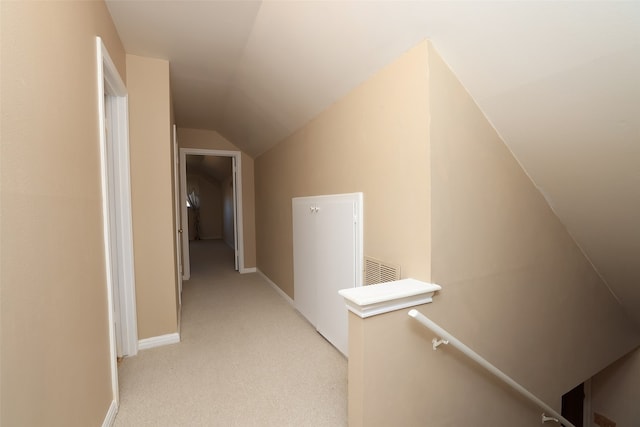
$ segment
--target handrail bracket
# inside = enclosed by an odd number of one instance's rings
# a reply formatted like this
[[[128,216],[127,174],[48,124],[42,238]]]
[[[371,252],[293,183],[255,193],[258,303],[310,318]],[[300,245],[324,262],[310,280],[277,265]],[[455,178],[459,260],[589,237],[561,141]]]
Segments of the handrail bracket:
[[[441,344],[448,345],[449,343],[449,341],[441,338],[440,339],[436,338],[433,338],[432,341],[433,350],[435,351]]]

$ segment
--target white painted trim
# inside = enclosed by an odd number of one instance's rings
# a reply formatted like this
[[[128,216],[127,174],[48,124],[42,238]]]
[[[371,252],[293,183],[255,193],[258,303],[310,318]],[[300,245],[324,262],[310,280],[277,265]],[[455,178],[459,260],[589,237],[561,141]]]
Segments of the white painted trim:
[[[441,286],[436,284],[428,283],[409,278],[395,281],[378,284],[340,290],[339,294],[344,297],[348,310],[362,318],[366,318],[372,316],[432,302],[432,297],[435,292],[441,290]]]
[[[235,221],[236,225],[237,245],[235,249],[238,253],[239,263],[238,268],[239,272],[245,268],[244,257],[244,235],[243,206],[242,175],[241,152],[237,151],[238,152],[228,152],[230,156],[235,158],[236,171],[235,174],[235,184],[234,188],[236,203],[236,216]]]
[[[106,94],[112,100],[109,105],[112,124],[115,160],[114,171],[118,197],[118,212],[116,213],[119,233],[117,251],[121,288],[119,288],[123,355],[134,356],[137,352],[137,323],[133,243],[129,150],[128,125],[128,99],[126,87],[99,36],[99,50],[103,67],[101,80],[105,85],[102,92],[102,98]],[[101,143],[107,142],[104,134],[104,121],[100,125],[101,135]],[[104,110],[99,117],[104,118]]]
[[[133,261],[133,236],[132,229],[128,127],[128,101],[126,87],[100,37],[96,37],[96,65],[99,142],[104,251],[105,261],[105,276],[107,288],[107,299],[112,395],[117,408],[119,400],[117,362],[117,341],[121,344],[121,353],[129,356],[137,354],[137,322],[135,292],[135,279]],[[110,219],[109,211],[111,207],[108,182],[115,182],[113,190],[116,195],[115,218]],[[116,337],[114,310],[116,305],[114,295],[117,290],[119,309],[120,336]],[[112,168],[108,167],[108,141],[112,142]],[[105,133],[107,108],[109,108],[110,121],[109,125],[110,135]],[[116,241],[112,243],[111,232],[112,226],[111,221],[116,223]],[[114,282],[112,268],[113,262],[117,262],[117,282]],[[111,248],[115,245],[116,260],[112,260]],[[118,289],[114,290],[114,283],[118,285]]]
[[[116,342],[114,320],[113,280],[111,270],[110,231],[108,220],[108,202],[106,156],[105,114],[104,97],[105,89],[103,47],[101,39],[96,37],[97,55],[98,112],[100,148],[101,182],[103,226],[103,232],[105,263],[106,270],[105,275],[107,287],[107,296],[108,324],[110,347],[110,361],[112,394],[113,400],[118,401],[119,397],[118,392],[117,358],[116,349]]]
[[[294,301],[276,284],[260,270],[256,269],[258,274],[268,283],[271,287],[293,307],[295,308]]]
[[[432,296],[425,296],[423,297],[409,297],[397,300],[392,303],[381,303],[375,304],[365,307],[358,307],[353,305],[349,302],[346,302],[347,309],[362,318],[365,318],[377,315],[382,314],[432,302]]]
[[[363,284],[363,277],[364,265],[363,267],[364,257],[363,239],[364,233],[364,197],[362,192],[354,193],[357,199],[357,203],[355,209],[357,210],[354,214],[354,220],[357,219],[355,243],[356,243],[355,273],[355,286],[360,288]]]
[[[121,285],[119,294],[120,301],[122,343],[122,355],[133,356],[137,355],[137,313],[135,283],[131,194],[128,125],[128,97],[116,97],[114,101],[112,117],[117,124],[115,128],[117,135],[118,143],[116,148],[118,160],[117,178],[118,192],[120,196],[118,207],[119,234],[118,251]]]
[[[251,268],[244,268],[240,270],[240,273],[243,274],[251,273],[255,273],[257,272],[257,268],[255,267]]]
[[[118,404],[116,400],[112,400],[111,404],[103,421],[102,426],[103,427],[110,427],[114,424],[118,410]]]
[[[175,224],[176,242],[176,264],[178,283],[178,292],[179,308],[182,304],[183,270],[183,260],[182,245],[183,243],[181,230],[182,226],[181,220],[182,210],[180,206],[180,202],[181,198],[180,193],[179,149],[177,139],[177,126],[173,124],[172,129],[173,139],[172,137],[173,149],[173,159],[174,165],[173,169],[174,193]],[[177,319],[180,323],[180,318]]]
[[[239,239],[238,226],[238,199],[236,190],[237,186],[237,182],[240,170],[240,166],[237,161],[236,156],[231,157],[232,161],[232,191],[233,223],[233,233],[234,243],[233,247],[234,255],[234,267],[237,272],[243,270],[239,264],[239,247],[238,243]]]
[[[182,259],[183,263],[182,268],[182,280],[190,280],[190,252],[189,241],[188,212],[186,204],[187,196],[186,191],[186,156],[179,148],[180,184],[180,201],[179,201],[181,212],[181,224],[183,232],[181,237],[182,239]]]
[[[179,343],[180,341],[180,335],[177,331],[176,333],[167,334],[159,336],[148,338],[142,339],[138,341],[138,350],[144,350],[161,346]]]
[[[200,155],[224,157],[231,157],[236,159],[237,170],[236,185],[234,189],[236,193],[237,205],[237,227],[239,262],[239,272],[245,271],[244,260],[244,243],[243,208],[242,199],[243,191],[242,178],[241,151],[220,150],[210,149],[180,148],[180,183],[183,237],[183,280],[189,280],[190,276],[190,266],[188,216],[185,200],[186,200],[186,155]]]

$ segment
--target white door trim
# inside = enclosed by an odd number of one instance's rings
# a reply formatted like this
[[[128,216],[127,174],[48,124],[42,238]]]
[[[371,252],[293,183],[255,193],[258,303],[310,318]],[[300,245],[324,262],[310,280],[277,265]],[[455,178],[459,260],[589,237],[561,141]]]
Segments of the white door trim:
[[[119,288],[120,315],[122,351],[124,355],[135,355],[137,351],[137,321],[136,310],[131,205],[128,127],[128,100],[126,88],[100,37],[96,37],[98,101],[98,115],[100,150],[102,204],[108,310],[112,387],[114,401],[119,402],[118,388],[116,342],[114,322],[114,284],[118,284]],[[115,212],[117,227],[116,242],[112,241],[110,230],[108,181],[115,182],[115,194],[116,201]],[[108,142],[112,143],[113,155],[113,168],[108,167],[107,146]],[[110,121],[109,126],[109,136],[105,130],[105,108],[109,108]],[[118,264],[117,278],[112,277],[111,266],[114,261]],[[115,246],[117,260],[111,259],[111,248]]]
[[[236,271],[240,271],[239,260],[239,247],[238,243],[239,239],[237,215],[238,209],[238,199],[236,190],[237,186],[237,179],[239,168],[237,165],[237,159],[234,157],[232,157],[232,195],[233,199],[232,203],[233,207],[233,223],[234,231],[233,229],[234,245],[234,267]]]
[[[179,306],[181,307],[182,303],[181,297],[183,282],[183,268],[182,235],[181,217],[182,211],[180,207],[180,173],[179,168],[180,164],[179,157],[179,149],[177,139],[177,127],[174,123],[172,127],[173,135],[174,159],[174,192],[176,239],[177,262],[178,280],[179,289],[178,290]],[[180,315],[178,318],[180,324]]]
[[[182,221],[183,275],[183,280],[189,280],[190,276],[189,234],[188,229],[188,216],[186,202],[186,155],[198,155],[228,157],[235,158],[235,163],[237,167],[236,187],[234,188],[235,196],[237,203],[236,209],[237,235],[238,242],[237,246],[239,262],[239,271],[242,273],[246,272],[244,264],[243,221],[242,194],[242,184],[241,151],[186,148],[180,148],[180,176]]]

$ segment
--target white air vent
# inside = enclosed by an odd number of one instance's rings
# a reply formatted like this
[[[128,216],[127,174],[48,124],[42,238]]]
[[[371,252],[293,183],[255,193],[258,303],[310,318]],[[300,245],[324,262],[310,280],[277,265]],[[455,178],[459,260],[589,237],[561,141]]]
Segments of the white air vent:
[[[399,280],[400,278],[400,266],[388,263],[372,258],[365,256],[364,259],[364,285],[368,285]]]

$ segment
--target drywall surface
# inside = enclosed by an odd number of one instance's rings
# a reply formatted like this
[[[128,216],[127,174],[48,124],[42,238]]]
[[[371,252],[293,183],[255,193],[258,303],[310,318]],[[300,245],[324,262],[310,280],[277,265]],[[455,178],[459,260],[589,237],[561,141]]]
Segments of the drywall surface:
[[[618,360],[594,376],[591,381],[591,406],[592,412],[600,414],[615,422],[618,427],[630,427],[637,426],[640,421],[640,385],[640,348],[636,350]]]
[[[138,328],[139,340],[177,332],[178,325],[176,295],[175,223],[174,217],[173,178],[171,172],[172,154],[169,73],[169,61],[126,54],[127,68],[127,85],[129,93],[131,183]]]
[[[348,373],[349,395],[348,418],[350,427],[423,426],[472,426],[485,427],[506,426],[535,427],[540,425],[540,411],[485,371],[454,349],[443,345],[435,352],[432,347],[433,334],[407,315],[409,309],[403,309],[394,312],[362,319],[349,312],[349,362]],[[427,316],[439,302],[436,294],[433,303],[415,307]]]
[[[209,130],[184,128],[179,127],[177,132],[178,136],[178,143],[180,148],[210,149],[215,150],[222,150],[239,151],[239,149],[232,143],[227,140],[217,132]]]
[[[402,266],[402,276],[426,280],[430,278],[429,226],[430,222],[427,80],[427,45],[423,43],[377,73],[295,133],[256,159],[256,233],[258,268],[290,296],[294,298],[291,199],[295,197],[358,192],[364,192],[364,254]]]
[[[1,53],[0,258],[1,307],[0,426],[100,426],[113,399],[110,369],[107,293],[103,235],[99,139],[96,35],[101,37],[123,80],[125,76],[125,53],[104,2],[4,2],[0,3]]]
[[[254,159],[242,151],[241,155],[242,173],[242,184],[243,188],[242,197],[243,223],[244,262],[244,268],[256,268],[256,236],[255,213],[255,164]]]
[[[596,272],[480,110],[439,56],[432,49],[429,59],[431,178],[432,280],[444,288],[431,310],[435,320],[490,361],[550,404],[559,405],[562,395],[639,344],[638,333]]]

